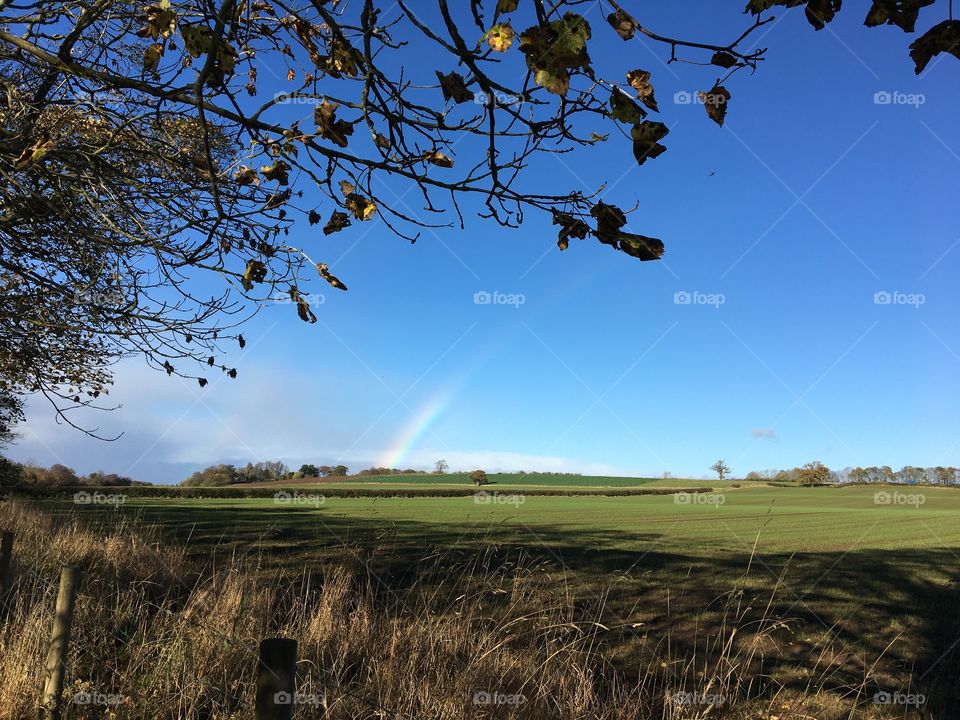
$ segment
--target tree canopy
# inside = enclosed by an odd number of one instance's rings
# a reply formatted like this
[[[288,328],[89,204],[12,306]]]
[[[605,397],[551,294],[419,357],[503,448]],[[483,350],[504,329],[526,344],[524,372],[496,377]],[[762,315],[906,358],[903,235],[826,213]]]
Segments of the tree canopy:
[[[781,9],[803,6],[810,25],[820,31],[840,12],[841,0],[749,0],[741,32],[726,38],[692,39],[665,36],[641,21],[626,3],[601,0],[606,22],[588,21],[580,0],[481,0],[381,3],[374,0],[162,0],[148,5],[112,0],[0,0],[0,374],[7,394],[43,393],[65,418],[72,407],[98,404],[110,387],[112,363],[137,352],[159,369],[207,384],[210,372],[237,373],[224,359],[225,341],[244,343],[239,327],[261,305],[282,298],[307,322],[317,321],[305,289],[313,279],[347,290],[314,243],[291,242],[291,229],[299,223],[321,234],[360,233],[359,225],[376,220],[397,236],[414,242],[426,228],[465,225],[470,214],[505,227],[519,227],[531,213],[544,213],[556,224],[559,250],[587,237],[642,262],[657,260],[665,253],[662,240],[625,229],[632,209],[601,201],[602,186],[591,193],[529,182],[527,170],[541,155],[579,151],[586,155],[598,142],[622,143],[642,166],[665,153],[668,127],[660,118],[653,71],[618,53],[619,63],[595,64],[591,51],[640,36],[661,46],[666,63],[692,63],[707,121],[723,124],[732,100],[731,76],[759,70],[767,52],[749,39]],[[935,16],[934,0],[872,0],[864,24],[893,25],[914,34],[923,10],[923,33],[909,47],[918,74],[941,52],[960,56],[960,21]]]

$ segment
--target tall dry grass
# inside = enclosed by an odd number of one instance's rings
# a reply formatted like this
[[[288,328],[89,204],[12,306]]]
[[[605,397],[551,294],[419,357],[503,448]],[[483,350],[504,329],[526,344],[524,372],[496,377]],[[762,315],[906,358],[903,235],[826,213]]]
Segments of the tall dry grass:
[[[821,690],[830,680],[834,648],[826,642],[819,657],[812,660],[806,689],[796,693],[764,674],[764,658],[780,652],[784,624],[770,612],[777,588],[751,603],[742,587],[717,599],[723,621],[700,625],[697,618],[684,618],[686,643],[678,644],[670,632],[652,638],[627,621],[613,622],[603,593],[588,608],[574,601],[571,589],[555,582],[535,560],[502,563],[478,556],[458,563],[426,557],[418,580],[390,588],[366,569],[363,556],[345,547],[342,561],[277,578],[235,558],[226,564],[196,565],[182,549],[165,544],[150,528],[119,520],[115,526],[90,527],[75,517],[54,519],[22,501],[3,502],[2,524],[16,533],[15,587],[9,616],[0,629],[0,720],[20,720],[37,715],[43,679],[40,674],[47,647],[60,565],[69,562],[82,566],[83,579],[75,617],[65,697],[65,720],[108,718],[147,720],[220,720],[251,717],[258,642],[264,637],[283,636],[298,639],[299,718],[506,718],[575,720],[688,720],[708,718],[850,718],[863,693],[842,700]],[[610,639],[644,644],[644,663],[629,669],[611,662]]]

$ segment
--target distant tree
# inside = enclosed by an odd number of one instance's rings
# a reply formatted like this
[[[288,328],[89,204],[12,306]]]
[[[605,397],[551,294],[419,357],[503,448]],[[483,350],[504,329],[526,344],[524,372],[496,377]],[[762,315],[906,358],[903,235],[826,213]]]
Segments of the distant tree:
[[[957,475],[957,468],[938,466],[933,469],[935,480],[938,484],[945,485],[950,485],[954,483]]]
[[[485,471],[481,469],[478,469],[473,471],[469,474],[469,478],[473,484],[477,485],[478,487],[489,484],[489,480]]]
[[[342,477],[347,475],[350,469],[346,466],[341,464],[334,467],[331,474],[338,477]]]
[[[801,482],[808,483],[828,483],[831,478],[831,470],[819,461],[814,461],[804,465],[796,470],[797,479]]]
[[[435,462],[435,472],[438,474],[446,474],[449,468],[449,465],[445,459],[441,459]]]
[[[720,481],[724,480],[729,473],[730,469],[723,459],[719,459],[709,468],[718,474]]]
[[[917,484],[925,482],[926,478],[926,471],[922,468],[908,465],[903,467],[901,470],[896,473],[896,481],[909,484]]]
[[[849,476],[851,482],[856,483],[864,483],[868,482],[869,476],[867,472],[864,468],[858,466],[851,470]]]
[[[310,464],[303,464],[298,471],[299,475],[302,477],[319,477],[319,471],[316,465]]]
[[[747,473],[744,479],[750,481],[757,481],[762,480],[762,476],[760,472],[755,471],[751,471]]]

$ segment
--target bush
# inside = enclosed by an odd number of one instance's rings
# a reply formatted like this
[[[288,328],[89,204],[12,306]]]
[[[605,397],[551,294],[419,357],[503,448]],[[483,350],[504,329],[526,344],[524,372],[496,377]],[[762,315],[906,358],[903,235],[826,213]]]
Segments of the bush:
[[[485,471],[481,469],[478,469],[473,471],[469,474],[469,478],[474,485],[480,486],[489,484],[489,480]]]

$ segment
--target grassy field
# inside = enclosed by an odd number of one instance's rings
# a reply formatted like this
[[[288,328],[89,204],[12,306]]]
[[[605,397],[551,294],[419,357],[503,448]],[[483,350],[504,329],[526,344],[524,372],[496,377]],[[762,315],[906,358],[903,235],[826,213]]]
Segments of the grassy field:
[[[488,477],[490,483],[500,489],[544,488],[557,489],[623,489],[717,487],[731,484],[714,480],[702,480],[597,476],[491,473]],[[467,473],[450,473],[445,475],[427,474],[411,474],[372,476],[356,476],[349,478],[307,478],[296,481],[283,481],[272,483],[250,484],[254,487],[279,486],[334,488],[366,487],[373,488],[418,488],[422,487],[459,488],[473,486]]]
[[[960,640],[960,491],[945,488],[787,487],[744,486],[699,494],[604,497],[524,496],[517,483],[495,483],[480,497],[324,498],[321,486],[300,486],[287,498],[202,499],[130,498],[120,506],[75,506],[49,499],[40,503],[48,516],[69,516],[104,532],[123,526],[155,528],[165,542],[194,563],[227,563],[270,587],[300,587],[344,564],[391,620],[411,615],[409,598],[425,592],[432,600],[413,603],[434,618],[474,617],[485,629],[492,621],[510,627],[551,607],[559,613],[547,626],[570,626],[608,676],[636,692],[637,717],[693,718],[697,717],[830,719],[908,717],[905,706],[876,704],[877,693],[923,694],[928,717],[949,718],[960,703],[955,677],[960,670],[954,645]],[[672,686],[690,687],[716,677],[728,696],[727,709],[679,708],[654,697]],[[599,713],[526,707],[526,715],[501,708],[491,715],[472,707],[466,717],[605,717]],[[562,480],[630,487],[607,478],[557,478]],[[541,487],[542,477],[530,476],[528,487]],[[377,479],[387,486],[406,478]],[[464,597],[477,605],[461,608]]]

